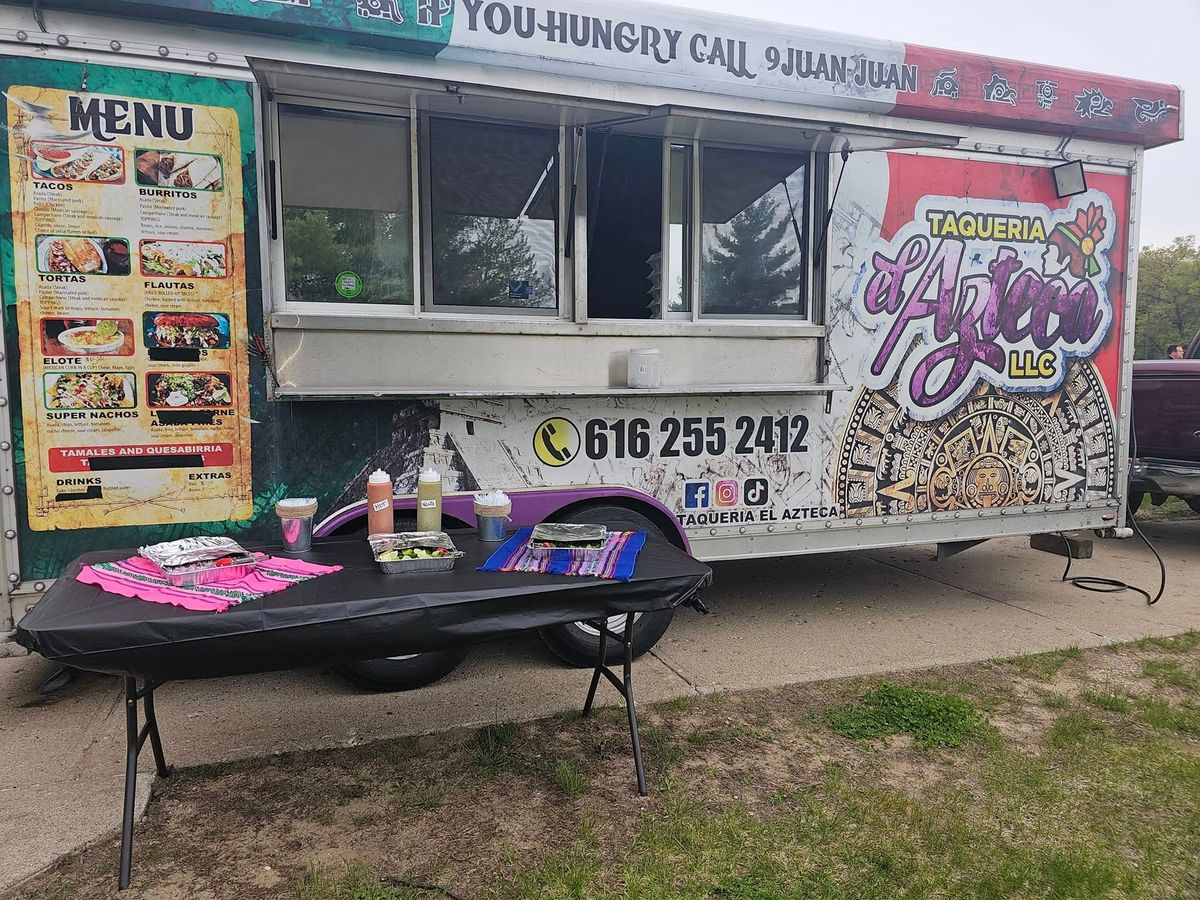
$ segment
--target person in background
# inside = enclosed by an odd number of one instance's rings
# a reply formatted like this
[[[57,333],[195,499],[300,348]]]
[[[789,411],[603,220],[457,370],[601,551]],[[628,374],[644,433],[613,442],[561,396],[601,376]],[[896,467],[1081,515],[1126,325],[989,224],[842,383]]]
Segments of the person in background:
[[[1167,359],[1176,360],[1181,360],[1185,358],[1185,347],[1181,344],[1173,344],[1169,346],[1167,353]]]

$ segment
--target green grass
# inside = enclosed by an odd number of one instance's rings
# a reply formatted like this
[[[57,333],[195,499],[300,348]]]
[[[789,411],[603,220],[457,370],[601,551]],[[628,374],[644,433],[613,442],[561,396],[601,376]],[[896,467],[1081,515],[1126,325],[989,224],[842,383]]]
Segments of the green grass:
[[[1061,750],[1073,750],[1081,747],[1105,732],[1105,725],[1085,710],[1072,710],[1057,719],[1047,735],[1046,742],[1049,747]]]
[[[1193,702],[1187,701],[1179,705],[1174,705],[1165,700],[1153,698],[1144,698],[1138,701],[1138,713],[1141,720],[1157,730],[1195,737],[1200,737],[1200,707]]]
[[[1109,711],[1123,714],[1131,711],[1133,707],[1133,702],[1128,696],[1110,691],[1099,691],[1085,690],[1080,693],[1080,699],[1093,706]]]
[[[517,734],[517,727],[510,723],[488,725],[477,730],[471,741],[471,749],[473,758],[478,765],[486,769],[495,770],[502,768],[509,762]]]
[[[986,723],[973,703],[961,698],[935,694],[922,690],[885,683],[868,692],[860,703],[833,709],[828,716],[829,727],[843,736],[856,739],[876,739],[904,733],[913,735],[916,745],[923,748],[944,747],[961,747],[969,738],[982,734],[986,727]]]
[[[576,760],[563,759],[558,762],[553,771],[553,779],[556,785],[569,797],[577,797],[586,793],[590,786],[590,782],[586,774]]]
[[[1065,649],[1036,654],[1032,654],[1013,658],[1007,661],[1025,674],[1046,681],[1053,679],[1067,664],[1082,659],[1083,651],[1077,645]]]
[[[314,868],[308,871],[296,892],[296,900],[407,900],[426,895],[410,890],[401,891],[384,885],[379,875],[362,865],[350,863],[345,870],[335,874]]]
[[[1187,653],[1200,646],[1200,630],[1193,629],[1178,635],[1167,637],[1147,637],[1131,643],[1127,646],[1141,650],[1157,650],[1172,653]]]
[[[1181,663],[1174,659],[1156,659],[1144,661],[1142,669],[1143,674],[1153,679],[1158,687],[1171,686],[1194,692],[1200,692],[1200,680],[1193,670],[1186,669]]]

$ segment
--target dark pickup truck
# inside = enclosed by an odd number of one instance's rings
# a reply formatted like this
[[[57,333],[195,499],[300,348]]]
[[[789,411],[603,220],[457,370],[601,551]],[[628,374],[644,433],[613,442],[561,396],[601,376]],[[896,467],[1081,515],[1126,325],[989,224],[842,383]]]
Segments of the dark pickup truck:
[[[1148,493],[1155,505],[1161,505],[1169,496],[1177,496],[1185,500],[1193,510],[1200,514],[1200,334],[1196,334],[1183,360],[1151,360],[1134,362],[1133,401],[1135,440],[1131,447],[1130,495],[1129,508],[1135,512]]]

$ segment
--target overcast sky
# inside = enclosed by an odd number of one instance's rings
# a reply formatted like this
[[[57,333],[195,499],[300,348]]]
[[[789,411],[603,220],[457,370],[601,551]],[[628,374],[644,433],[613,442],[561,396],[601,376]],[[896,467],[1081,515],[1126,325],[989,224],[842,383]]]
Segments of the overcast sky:
[[[1185,141],[1146,152],[1141,244],[1166,244],[1177,235],[1200,233],[1200,105],[1200,0],[1086,0],[1078,3],[1035,0],[843,0],[820,2],[789,0],[659,0],[670,4],[836,31],[1175,84],[1185,91]]]

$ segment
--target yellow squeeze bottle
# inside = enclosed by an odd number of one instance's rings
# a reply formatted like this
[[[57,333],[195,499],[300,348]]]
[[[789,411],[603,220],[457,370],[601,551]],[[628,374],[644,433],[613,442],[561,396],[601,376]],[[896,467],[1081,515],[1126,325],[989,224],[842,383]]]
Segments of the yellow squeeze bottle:
[[[417,531],[422,532],[437,532],[442,530],[442,476],[434,469],[430,468],[421,472],[418,479],[417,502]]]

